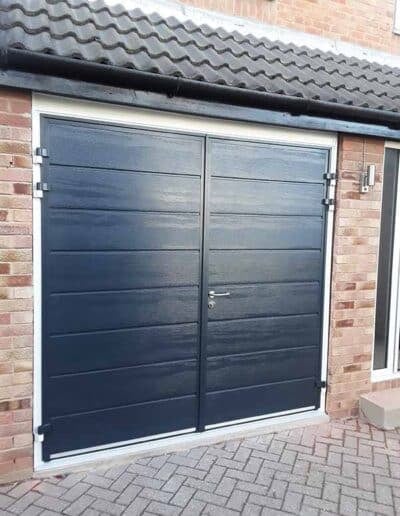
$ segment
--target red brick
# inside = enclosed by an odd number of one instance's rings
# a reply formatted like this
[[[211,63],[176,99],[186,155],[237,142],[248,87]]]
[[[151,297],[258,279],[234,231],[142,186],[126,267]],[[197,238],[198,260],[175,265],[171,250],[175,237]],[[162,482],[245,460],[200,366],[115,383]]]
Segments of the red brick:
[[[328,364],[329,368],[328,378],[327,411],[333,417],[339,417],[356,415],[358,410],[358,400],[361,393],[372,390],[370,369],[372,359],[376,289],[377,255],[378,257],[382,177],[377,178],[378,183],[371,193],[360,195],[358,177],[352,169],[357,170],[357,161],[362,158],[363,141],[365,144],[366,155],[375,157],[369,161],[375,163],[380,170],[383,162],[384,152],[384,141],[365,138],[341,136],[339,146],[337,196],[339,200],[335,215],[333,273],[331,292],[332,301]]]
[[[26,183],[16,183],[13,185],[14,193],[19,194],[31,195],[32,192],[31,185]]]
[[[32,294],[31,290],[32,278],[32,248],[31,147],[31,97],[27,92],[0,88],[0,168],[0,226],[0,417],[0,480],[10,478],[9,474],[22,475],[29,475],[32,470],[32,408]]]
[[[0,275],[7,274],[9,274],[10,270],[10,264],[8,263],[0,263]]]

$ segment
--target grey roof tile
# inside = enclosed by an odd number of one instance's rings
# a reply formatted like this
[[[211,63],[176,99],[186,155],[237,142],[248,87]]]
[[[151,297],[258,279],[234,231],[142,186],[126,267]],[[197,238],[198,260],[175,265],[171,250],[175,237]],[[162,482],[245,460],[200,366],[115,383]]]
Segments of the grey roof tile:
[[[192,20],[180,21],[173,17],[163,18],[157,13],[146,14],[139,9],[128,10],[121,5],[109,5],[103,0],[0,0],[0,45],[4,48],[22,49],[37,53],[45,53],[147,72],[251,90],[354,106],[398,113],[400,105],[400,69],[360,59],[267,39],[211,27],[204,24],[198,25]]]

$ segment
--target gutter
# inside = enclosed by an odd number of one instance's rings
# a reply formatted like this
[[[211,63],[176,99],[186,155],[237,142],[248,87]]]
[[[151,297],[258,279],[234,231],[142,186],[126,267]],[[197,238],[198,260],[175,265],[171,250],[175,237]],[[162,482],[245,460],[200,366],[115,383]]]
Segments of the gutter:
[[[156,92],[165,94],[170,97],[178,96],[187,98],[207,100],[250,107],[254,107],[287,112],[294,116],[299,115],[320,116],[350,121],[383,125],[396,129],[400,129],[400,112],[398,113],[315,100],[311,100],[294,96],[249,90],[236,87],[208,83],[172,76],[167,76],[104,64],[90,62],[72,58],[55,56],[50,54],[42,54],[16,49],[1,50],[0,68],[8,68],[35,73],[116,86]]]

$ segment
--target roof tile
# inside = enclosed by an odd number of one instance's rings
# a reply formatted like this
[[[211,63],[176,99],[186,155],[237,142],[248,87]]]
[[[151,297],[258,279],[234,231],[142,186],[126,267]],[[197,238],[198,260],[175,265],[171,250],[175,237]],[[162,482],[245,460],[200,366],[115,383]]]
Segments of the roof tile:
[[[257,37],[253,35],[227,31],[222,28],[215,29],[204,24],[198,26],[192,19],[182,22],[173,17],[163,18],[157,13],[146,14],[139,9],[128,10],[121,5],[110,6],[102,0],[0,0],[0,45],[5,48],[22,49],[37,53],[51,53],[57,56],[74,58],[168,76],[175,76],[209,83],[303,98],[394,112],[399,112],[400,69],[359,59]]]

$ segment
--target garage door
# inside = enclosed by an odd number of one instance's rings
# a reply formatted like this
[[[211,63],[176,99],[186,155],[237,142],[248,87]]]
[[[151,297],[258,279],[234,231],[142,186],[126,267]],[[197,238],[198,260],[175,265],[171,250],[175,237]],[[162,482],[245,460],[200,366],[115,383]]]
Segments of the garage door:
[[[43,200],[43,365],[43,460],[82,450],[203,429],[216,424],[318,405],[319,391],[315,384],[320,375],[322,281],[325,217],[323,202],[328,151],[295,147],[217,139],[46,117],[42,119],[42,144],[50,154],[43,165],[43,179],[50,187]]]
[[[315,385],[320,370],[322,289],[325,212],[322,202],[325,193],[324,174],[327,168],[327,152],[323,150],[246,142],[209,139],[207,147],[207,169],[210,186],[209,219],[206,229],[209,243],[208,288],[218,295],[214,298],[215,306],[208,310],[206,397],[205,424],[209,425],[317,405],[319,392]]]

